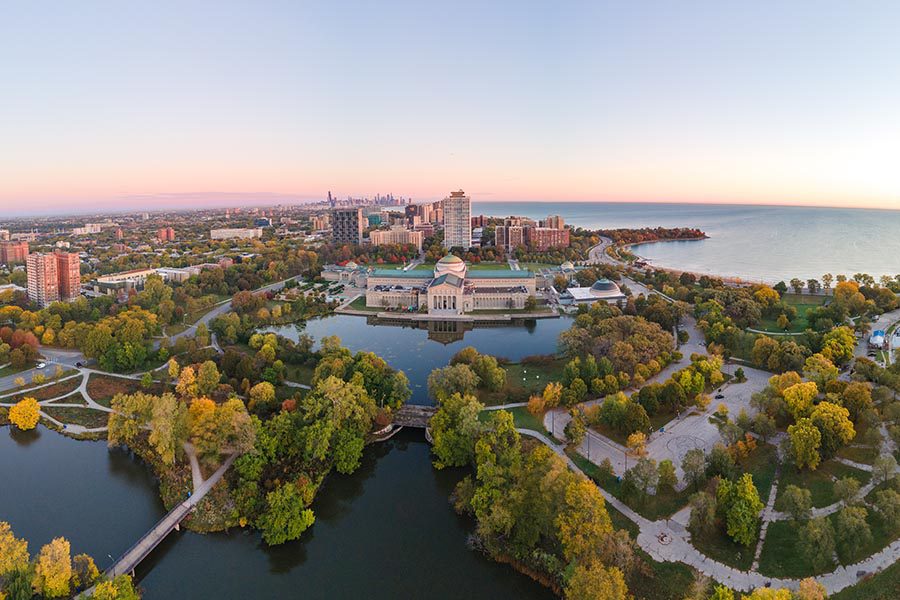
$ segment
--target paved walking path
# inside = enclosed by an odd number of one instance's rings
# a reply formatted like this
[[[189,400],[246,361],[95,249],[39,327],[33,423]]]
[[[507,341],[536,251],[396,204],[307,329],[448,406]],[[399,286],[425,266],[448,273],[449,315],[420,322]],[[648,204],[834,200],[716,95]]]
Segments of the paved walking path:
[[[701,573],[733,589],[746,592],[763,587],[798,589],[800,580],[796,579],[768,577],[758,572],[757,558],[749,571],[742,571],[716,561],[697,550],[690,542],[691,536],[686,527],[689,517],[690,508],[686,507],[668,519],[652,521],[640,515],[606,490],[598,486],[600,492],[608,503],[640,528],[636,543],[657,562],[679,562],[692,567]],[[900,539],[858,563],[839,567],[830,573],[816,577],[830,595],[857,583],[861,580],[890,566],[900,558]],[[571,469],[583,473],[565,452],[564,448],[540,433],[532,430],[517,428],[520,433],[538,439],[563,458]],[[766,510],[770,510],[777,495],[777,478],[772,488]]]
[[[753,571],[758,570],[760,557],[763,547],[769,523],[771,520],[770,516],[773,512],[778,490],[778,486],[780,475],[780,464],[776,471],[772,485],[769,493],[769,497],[761,515],[762,523],[751,569]]]

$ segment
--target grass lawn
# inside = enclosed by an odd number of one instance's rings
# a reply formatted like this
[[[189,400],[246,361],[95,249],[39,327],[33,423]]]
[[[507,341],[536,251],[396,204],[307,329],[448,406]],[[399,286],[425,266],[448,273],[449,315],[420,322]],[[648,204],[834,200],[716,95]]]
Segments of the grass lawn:
[[[20,368],[13,367],[12,365],[8,365],[0,369],[0,377],[4,377],[18,373],[32,368],[36,364],[34,361],[30,361],[24,366]]]
[[[467,267],[469,271],[488,270],[511,270],[507,262],[483,262],[481,263],[467,263]],[[413,270],[418,271],[433,271],[435,267],[435,263],[423,263],[416,266]]]
[[[601,471],[599,467],[581,455],[575,452],[567,452],[575,464],[602,488],[621,500],[637,512],[648,519],[655,520],[670,516],[685,506],[692,490],[689,488],[679,493],[672,490],[664,490],[655,495],[649,495],[644,498],[635,497],[624,493],[621,484],[615,475],[609,475]]]
[[[48,400],[57,396],[69,393],[78,388],[81,382],[81,377],[74,377],[71,379],[54,384],[32,391],[26,390],[4,401],[16,402],[26,397],[32,397],[39,401]]]
[[[782,299],[786,304],[794,306],[799,313],[786,331],[778,327],[777,322],[778,314],[771,318],[762,319],[757,328],[763,331],[775,332],[779,333],[784,332],[802,332],[810,326],[806,318],[806,313],[807,309],[821,306],[828,297],[819,296],[788,294],[783,294]]]
[[[870,473],[853,468],[833,460],[823,462],[815,471],[804,470],[799,472],[792,466],[786,465],[782,472],[779,488],[779,498],[788,485],[795,485],[811,490],[813,507],[823,507],[832,504],[838,500],[834,492],[834,482],[831,477],[833,476],[839,479],[846,476],[850,476],[859,480],[861,484],[865,485],[871,477]]]
[[[92,374],[87,384],[87,391],[89,395],[94,401],[103,406],[110,407],[112,398],[118,393],[131,394],[141,391],[145,391],[151,394],[163,394],[166,390],[166,385],[159,383],[154,383],[149,389],[145,390],[140,386],[140,381],[113,376]]]
[[[743,570],[750,569],[754,560],[755,544],[748,547],[735,543],[725,532],[723,528],[716,528],[713,532],[700,536],[692,535],[691,541],[693,546],[709,557],[722,563]]]
[[[524,263],[520,262],[519,265],[521,269],[525,270],[538,271],[542,269],[558,267],[560,265],[556,265],[547,263]]]
[[[75,424],[90,428],[106,427],[108,421],[109,413],[89,408],[71,407],[64,407],[44,406],[41,410],[58,421],[69,424]]]
[[[900,597],[900,562],[896,562],[880,573],[868,578],[856,585],[829,596],[829,600],[895,600]]]
[[[373,312],[380,312],[387,309],[378,307],[366,307],[366,298],[364,294],[351,302],[347,307],[356,310]]]
[[[81,393],[77,393],[77,392],[64,397],[49,403],[50,407],[57,404],[78,404],[83,406],[87,406],[87,402],[84,398]]]
[[[856,447],[846,446],[837,451],[837,456],[852,461],[863,464],[872,465],[877,457],[880,455],[880,450],[874,447],[869,446],[865,447]]]
[[[766,576],[799,578],[831,571],[834,567],[833,561],[820,572],[814,571],[810,563],[799,550],[797,546],[799,525],[792,521],[771,521],[769,525],[760,558],[759,571]]]
[[[494,392],[483,390],[478,390],[477,396],[482,403],[488,406],[518,402],[527,402],[531,395],[541,393],[546,385],[553,381],[560,381],[566,360],[555,359],[542,364],[532,364],[512,363],[503,365],[507,372],[507,383],[500,391]]]
[[[625,579],[630,593],[634,595],[636,600],[681,600],[687,596],[694,581],[694,574],[691,568],[681,563],[657,562],[639,548],[634,554],[642,560]]]

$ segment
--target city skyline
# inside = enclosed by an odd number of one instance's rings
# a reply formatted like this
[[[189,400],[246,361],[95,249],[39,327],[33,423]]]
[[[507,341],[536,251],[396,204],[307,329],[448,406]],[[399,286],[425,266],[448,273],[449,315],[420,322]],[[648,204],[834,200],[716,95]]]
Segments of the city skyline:
[[[221,3],[214,14],[198,4],[161,9],[91,2],[100,10],[61,6],[48,15],[36,4],[6,7],[0,29],[6,110],[0,125],[0,216],[158,208],[290,203],[321,198],[331,188],[343,197],[393,191],[421,202],[440,199],[451,189],[465,188],[474,201],[678,202],[900,208],[900,178],[893,163],[900,150],[900,81],[887,75],[900,66],[900,42],[895,35],[900,6],[872,1],[866,7],[804,2],[788,6],[735,7],[703,2],[686,8],[657,2],[634,7],[573,3],[566,6],[458,3],[451,7],[402,2],[374,5],[347,2],[323,5]]]

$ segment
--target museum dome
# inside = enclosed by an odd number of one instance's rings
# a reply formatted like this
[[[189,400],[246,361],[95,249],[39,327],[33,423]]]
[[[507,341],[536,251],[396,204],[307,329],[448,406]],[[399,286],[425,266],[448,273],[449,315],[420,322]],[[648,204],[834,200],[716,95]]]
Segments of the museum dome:
[[[434,272],[435,277],[445,274],[453,274],[464,278],[467,268],[463,260],[454,255],[448,255],[440,259],[436,264]]]
[[[591,287],[591,294],[600,297],[612,295],[617,295],[621,293],[619,288],[616,283],[605,278],[603,278],[596,281]]]

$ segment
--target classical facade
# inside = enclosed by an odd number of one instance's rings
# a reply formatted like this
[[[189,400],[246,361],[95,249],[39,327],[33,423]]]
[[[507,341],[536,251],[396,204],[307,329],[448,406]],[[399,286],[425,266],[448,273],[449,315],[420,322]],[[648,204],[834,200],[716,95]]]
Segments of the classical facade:
[[[459,316],[473,311],[488,310],[499,311],[524,308],[527,297],[535,295],[535,274],[529,271],[498,270],[469,270],[464,261],[454,255],[448,255],[437,262],[433,270],[415,270],[405,271],[378,269],[369,274],[367,281],[366,302],[367,307],[414,310],[440,316]]]

